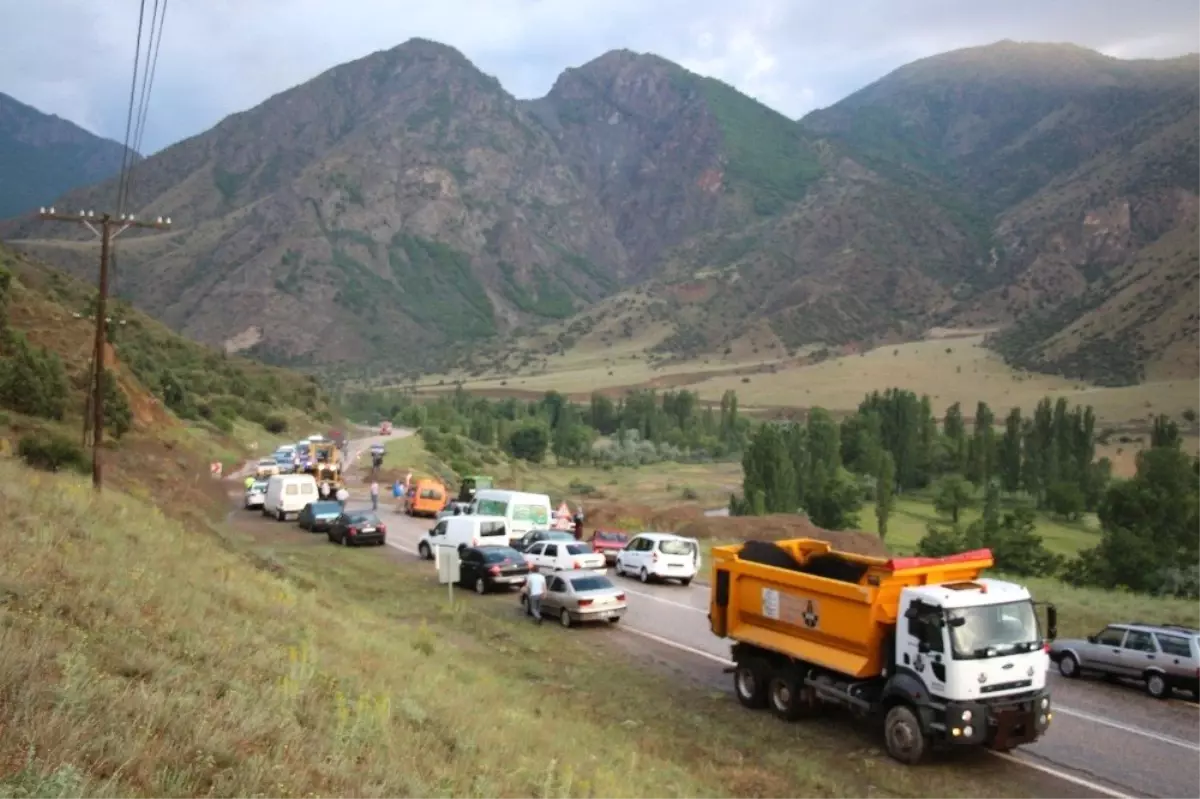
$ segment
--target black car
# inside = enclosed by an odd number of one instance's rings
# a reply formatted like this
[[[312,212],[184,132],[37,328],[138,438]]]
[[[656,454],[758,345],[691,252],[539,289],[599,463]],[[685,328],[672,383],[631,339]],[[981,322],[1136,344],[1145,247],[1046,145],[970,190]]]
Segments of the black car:
[[[341,504],[335,501],[320,501],[307,504],[298,515],[298,525],[302,529],[314,532],[328,531],[331,525],[342,513]]]
[[[513,547],[521,552],[525,552],[534,544],[543,541],[564,541],[575,542],[576,540],[573,533],[559,530],[532,530],[513,543]]]
[[[498,588],[510,589],[521,587],[526,581],[530,568],[521,553],[509,546],[482,546],[463,549],[460,554],[460,584],[464,587],[472,587],[479,595]]]
[[[382,545],[386,543],[386,526],[372,510],[364,511],[347,511],[340,514],[330,525],[327,535],[330,542],[340,543],[345,546],[356,546],[362,544]]]

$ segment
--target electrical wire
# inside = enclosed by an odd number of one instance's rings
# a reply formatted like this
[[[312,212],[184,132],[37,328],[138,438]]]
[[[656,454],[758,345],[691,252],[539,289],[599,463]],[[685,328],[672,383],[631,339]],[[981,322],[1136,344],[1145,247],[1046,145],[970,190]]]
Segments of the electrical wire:
[[[135,53],[130,88],[126,128],[124,142],[124,150],[117,197],[117,214],[124,213],[123,203],[124,188],[131,159],[130,154],[131,135],[133,131],[133,125],[138,73],[140,61],[142,35],[144,24],[145,0],[141,0],[139,13]]]

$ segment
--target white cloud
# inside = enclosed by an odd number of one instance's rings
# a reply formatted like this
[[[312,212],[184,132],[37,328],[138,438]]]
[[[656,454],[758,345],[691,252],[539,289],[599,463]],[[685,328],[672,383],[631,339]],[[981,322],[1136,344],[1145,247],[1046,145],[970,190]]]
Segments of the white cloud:
[[[145,143],[149,151],[206,129],[227,114],[247,108],[330,67],[418,36],[452,44],[521,98],[543,95],[560,72],[616,48],[653,52],[731,84],[793,117],[830,103],[909,61],[947,50],[1005,39],[1075,42],[1118,57],[1164,57],[1200,49],[1200,13],[1194,0],[1158,0],[1140,5],[1119,0],[1010,0],[1006,4],[969,0],[845,0],[839,3],[801,0],[444,0],[440,3],[353,0],[176,0],[169,8]],[[123,138],[138,5],[131,0],[45,0],[24,4],[8,0],[0,14],[0,91],[113,138]]]

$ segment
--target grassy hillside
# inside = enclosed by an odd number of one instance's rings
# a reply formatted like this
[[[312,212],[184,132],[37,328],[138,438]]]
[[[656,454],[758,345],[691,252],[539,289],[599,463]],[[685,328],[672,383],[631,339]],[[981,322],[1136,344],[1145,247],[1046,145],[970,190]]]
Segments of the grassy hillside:
[[[113,380],[106,406],[107,447],[119,464],[124,458],[151,457],[153,451],[168,459],[185,457],[169,450],[179,444],[196,456],[220,460],[229,465],[239,462],[253,444],[264,450],[276,438],[308,434],[310,426],[333,420],[326,396],[314,378],[225,355],[185,339],[145,315],[118,302],[109,306],[111,346],[106,360]],[[23,436],[79,441],[89,377],[94,327],[95,289],[0,247],[0,333],[0,371],[4,376],[4,390],[0,392],[0,434],[14,451]]]

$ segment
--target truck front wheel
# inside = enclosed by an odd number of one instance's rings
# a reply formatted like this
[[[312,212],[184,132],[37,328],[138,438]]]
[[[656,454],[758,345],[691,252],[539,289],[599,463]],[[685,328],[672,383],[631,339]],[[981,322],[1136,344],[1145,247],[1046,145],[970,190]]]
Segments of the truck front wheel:
[[[751,659],[737,663],[734,673],[735,693],[740,703],[744,706],[751,709],[761,709],[767,705],[767,684],[769,671],[767,665],[759,659]]]
[[[885,719],[885,740],[888,753],[892,758],[907,765],[915,765],[923,759],[928,741],[916,712],[907,705],[899,704],[892,707],[888,712]]]

